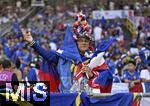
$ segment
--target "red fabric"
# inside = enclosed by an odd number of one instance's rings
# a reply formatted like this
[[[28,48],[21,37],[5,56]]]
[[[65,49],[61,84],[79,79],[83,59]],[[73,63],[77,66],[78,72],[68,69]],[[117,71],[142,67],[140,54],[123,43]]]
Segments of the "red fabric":
[[[100,66],[98,66],[92,70],[92,74],[93,73],[95,77],[91,79],[89,79],[88,83],[90,87],[100,89],[101,93],[111,93],[112,84],[103,86],[104,85],[95,84],[95,80],[99,74],[99,72],[97,72],[105,69],[108,69],[108,67],[106,63],[104,63]],[[81,71],[82,65],[83,64],[79,64],[77,70],[77,71],[74,77],[72,78],[75,80],[77,80],[84,75]]]
[[[143,92],[142,84],[140,83],[135,83],[135,87],[129,89],[130,92]],[[132,102],[132,106],[140,106],[140,100],[135,100]]]
[[[132,102],[132,106],[140,106],[140,100],[135,100]]]
[[[105,62],[100,66],[98,66],[92,69],[94,70],[91,71],[99,71],[105,69],[109,69],[106,63]]]
[[[104,86],[100,86],[100,89],[101,93],[111,93],[112,85],[113,84],[109,85],[105,86],[107,85]]]
[[[82,64],[78,64],[76,73],[75,74],[73,78],[73,80],[77,80],[84,75],[81,70],[82,66]]]
[[[135,83],[135,87],[129,89],[130,92],[143,92],[142,84],[140,83]]]
[[[61,81],[54,79],[56,78],[52,78],[54,77],[49,75],[51,74],[45,73],[43,71],[39,71],[38,75],[41,82],[42,81],[50,81],[50,92],[59,92],[59,88],[58,90],[59,86],[59,82]]]
[[[75,80],[77,80],[81,77],[85,75],[86,74],[84,74],[81,72],[82,64],[80,64],[77,66],[77,70],[76,73],[73,78]],[[108,67],[106,63],[104,63],[100,66],[96,66],[98,67],[93,68],[92,72],[95,71],[99,71],[104,69],[108,69]]]
[[[95,84],[95,79],[97,78],[92,78],[94,79],[90,79],[88,82],[88,85],[92,88],[100,89],[100,92],[103,93],[111,93],[112,85],[113,84],[107,85],[104,86],[104,85]]]

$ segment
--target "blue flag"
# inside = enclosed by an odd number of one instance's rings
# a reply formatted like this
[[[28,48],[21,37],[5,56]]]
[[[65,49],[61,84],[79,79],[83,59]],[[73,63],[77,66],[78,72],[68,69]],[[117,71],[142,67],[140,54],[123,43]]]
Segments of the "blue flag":
[[[111,96],[100,98],[92,98],[88,97],[85,93],[82,93],[80,99],[81,97],[81,102],[80,106],[131,106],[131,105],[133,101],[133,94],[131,93],[119,93]]]
[[[64,93],[60,93],[58,94],[50,94],[50,106],[131,106],[131,105],[133,101],[133,94],[131,93],[121,93],[115,94],[111,96],[95,98],[93,98],[89,96],[85,93],[81,93],[80,95],[76,93],[69,93],[71,94]]]
[[[76,93],[61,93],[57,94],[50,94],[50,106],[76,106],[76,102],[75,104],[76,101],[76,98],[78,94]]]
[[[116,39],[117,38],[111,38],[107,40],[102,40],[98,45],[97,50],[103,52],[107,50],[108,50],[108,49]]]
[[[94,53],[92,57],[92,58],[96,56],[98,53],[107,51],[110,46],[116,41],[116,38],[111,38],[107,40],[102,40],[98,45],[95,52]]]
[[[55,53],[61,57],[68,60],[76,62],[82,62],[82,60],[78,50],[77,46],[73,37],[73,32],[72,34],[71,29],[69,26],[66,31],[64,41],[60,49],[56,52]]]

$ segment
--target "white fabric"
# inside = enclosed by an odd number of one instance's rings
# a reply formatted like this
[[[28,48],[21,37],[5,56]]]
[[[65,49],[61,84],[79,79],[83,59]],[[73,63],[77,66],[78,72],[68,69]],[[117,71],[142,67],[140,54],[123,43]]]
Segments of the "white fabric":
[[[142,83],[143,93],[146,93],[145,85],[146,84]]]
[[[101,89],[91,88],[91,92],[94,93],[101,93],[100,90]]]
[[[115,94],[116,93],[128,93],[129,91],[128,85],[129,87],[128,83],[113,83],[111,93]]]
[[[139,52],[138,48],[130,48],[131,55],[132,54],[139,54]]]
[[[100,53],[91,60],[89,64],[89,68],[92,69],[98,66],[101,66],[105,61],[104,56],[103,58],[104,52],[102,52]]]
[[[149,73],[148,69],[145,69],[141,70],[140,77],[142,78],[146,78],[144,79],[150,80],[150,71]]]
[[[94,28],[94,40],[97,41],[101,40],[102,28],[101,28],[97,26]]]
[[[140,106],[150,106],[150,98],[148,97],[142,97],[140,104]]]
[[[57,50],[57,45],[53,42],[52,42],[49,44],[51,48],[51,50]]]

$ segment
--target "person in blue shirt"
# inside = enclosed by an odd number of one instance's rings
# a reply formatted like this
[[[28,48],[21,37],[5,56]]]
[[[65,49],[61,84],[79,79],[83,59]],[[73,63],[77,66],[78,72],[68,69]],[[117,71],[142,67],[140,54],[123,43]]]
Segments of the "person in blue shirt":
[[[24,79],[24,73],[23,75],[24,71],[23,73],[24,69],[25,64],[26,65],[29,65],[29,63],[31,60],[31,56],[26,46],[23,48],[23,55],[19,57],[20,63],[21,63],[20,68],[21,71],[23,76],[22,76]]]
[[[134,65],[136,65],[134,61],[133,60],[129,60],[131,61],[128,61],[127,67],[128,66],[126,70],[124,70],[123,77],[123,79],[125,83],[129,83],[129,88],[130,92],[143,92],[143,89],[141,83],[140,73],[136,70],[136,66]]]
[[[150,37],[148,37],[145,39],[144,46],[143,44],[144,48],[143,46],[139,51],[139,55],[142,61],[143,62],[141,62],[143,66],[147,66],[147,65],[150,61],[149,57],[150,59]]]
[[[38,73],[40,66],[37,62],[33,61],[34,62],[30,62],[29,66],[27,67],[28,69],[28,73],[27,71],[26,75],[25,81],[39,81]]]

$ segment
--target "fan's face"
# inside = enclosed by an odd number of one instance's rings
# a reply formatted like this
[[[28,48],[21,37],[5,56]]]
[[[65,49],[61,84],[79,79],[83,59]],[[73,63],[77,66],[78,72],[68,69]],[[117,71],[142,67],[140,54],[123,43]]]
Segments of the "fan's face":
[[[85,37],[81,38],[78,38],[77,43],[78,48],[81,53],[83,53],[87,50],[89,49],[90,40],[87,38],[83,38]]]
[[[135,68],[134,64],[130,63],[128,63],[128,69],[130,72],[134,72]]]

